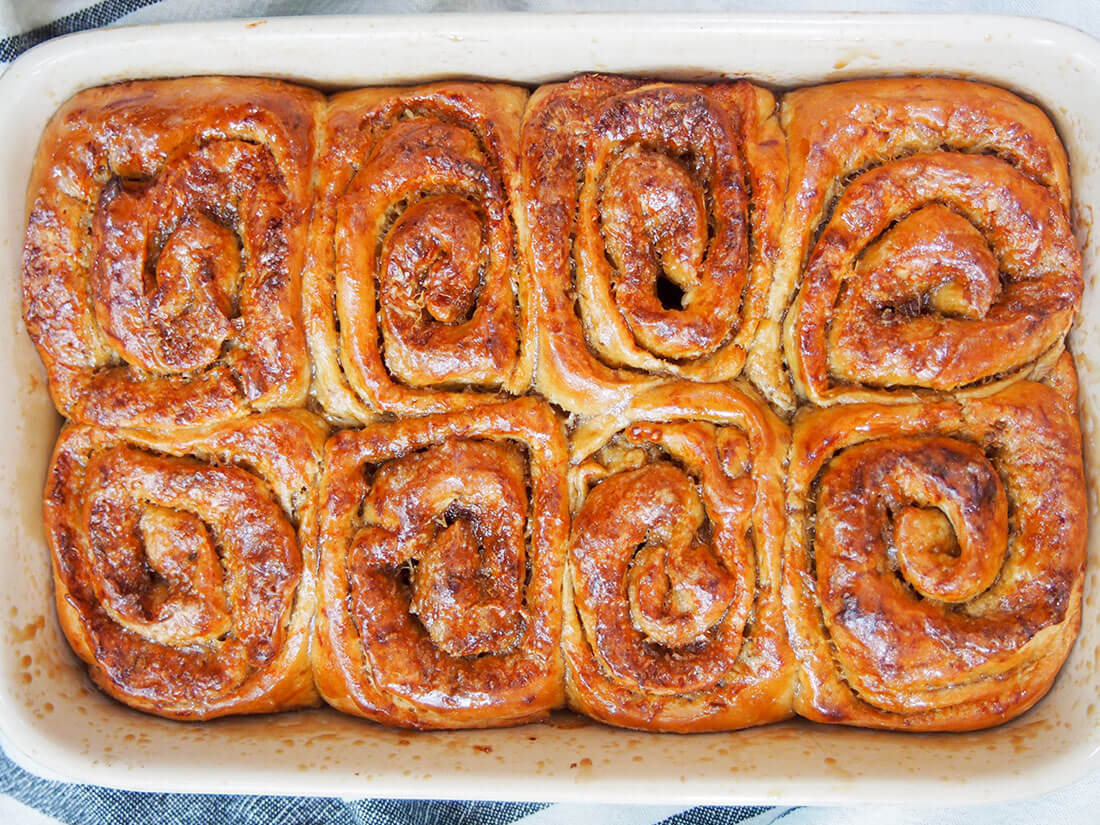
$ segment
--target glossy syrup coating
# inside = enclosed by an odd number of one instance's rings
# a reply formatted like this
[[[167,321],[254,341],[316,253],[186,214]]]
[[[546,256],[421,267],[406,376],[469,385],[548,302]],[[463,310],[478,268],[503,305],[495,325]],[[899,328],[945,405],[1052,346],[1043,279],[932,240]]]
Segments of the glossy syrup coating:
[[[913,730],[970,730],[1005,722],[1030,708],[1050,687],[1078,632],[1086,551],[1086,508],[1074,369],[1068,352],[1057,362],[1046,383],[1020,381],[989,396],[906,405],[856,404],[804,412],[795,421],[787,487],[789,523],[784,559],[784,602],[791,639],[802,665],[795,711],[817,721]]]
[[[240,78],[186,78],[175,80],[133,82],[83,91],[71,98],[51,120],[40,144],[28,191],[28,223],[23,261],[23,313],[27,328],[47,368],[51,393],[60,411],[72,420],[109,426],[156,428],[205,425],[260,410],[304,404],[310,373],[300,310],[300,272],[304,256],[316,128],[323,100],[318,92],[274,81]]]
[[[786,639],[780,600],[780,557],[785,527],[782,482],[788,428],[750,392],[734,386],[677,382],[642,393],[622,414],[587,421],[573,434],[571,482],[574,516],[566,567],[563,644],[566,660],[566,690],[570,706],[601,721],[631,728],[682,732],[732,730],[791,717],[797,665]]]
[[[1040,109],[1002,89],[971,82],[924,78],[900,78],[849,82],[792,91],[783,97],[780,118],[789,143],[790,183],[785,201],[780,255],[766,316],[749,358],[747,373],[775,405],[788,412],[802,399],[818,405],[855,401],[910,401],[927,391],[980,394],[1031,375],[1039,379],[1063,350],[1063,339],[1079,308],[1083,285],[1080,258],[1070,226],[1068,168],[1065,152],[1050,121]]]
[[[764,307],[777,249],[780,199],[786,187],[785,144],[774,114],[775,102],[770,93],[745,82],[709,85],[646,83],[618,77],[585,74],[566,83],[541,87],[534,93],[524,115],[521,162],[523,206],[521,237],[537,287],[532,296],[540,336],[536,387],[551,401],[584,416],[623,406],[634,393],[673,377],[702,381],[723,381],[738,376]]]
[[[55,403],[71,419],[56,447],[44,503],[61,626],[98,685],[130,706],[180,720],[299,707],[323,698],[338,710],[409,728],[521,725],[565,704],[605,723],[647,730],[727,731],[799,715],[821,721],[912,730],[964,730],[995,725],[1025,711],[1048,690],[1079,625],[1086,523],[1075,374],[1062,340],[1080,305],[1082,264],[1070,230],[1067,158],[1046,115],[1009,92],[975,83],[919,78],[861,81],[787,92],[781,99],[746,82],[683,85],[590,74],[539,89],[466,82],[364,89],[330,96],[272,81],[220,77],[128,83],[79,93],[50,121],[31,178],[23,278],[25,321],[47,367]],[[325,424],[304,411],[253,413],[315,400],[343,430],[324,443]],[[773,406],[734,379],[744,370]],[[792,434],[773,410],[796,415]]]
[[[71,424],[62,431],[51,462],[44,497],[44,521],[52,556],[56,602],[62,629],[99,688],[119,701],[150,713],[177,719],[207,719],[230,714],[270,712],[318,704],[309,659],[309,630],[315,607],[315,560],[298,542],[299,524],[309,519],[326,430],[321,420],[303,410],[263,414],[168,438],[140,432]]]
[[[464,728],[506,726],[537,720],[564,702],[560,645],[562,565],[569,524],[566,445],[561,423],[546,404],[529,398],[444,414],[377,424],[337,433],[328,441],[312,542],[320,562],[320,603],[316,623],[313,664],[319,692],[335,708],[388,724],[414,728]]]
[[[308,336],[314,363],[314,393],[329,417],[345,423],[368,422],[383,414],[424,415],[495,401],[523,392],[530,383],[534,356],[534,326],[527,310],[528,278],[525,259],[519,254],[513,211],[518,187],[517,162],[519,126],[528,91],[512,86],[456,82],[408,88],[373,88],[338,94],[331,99],[326,113],[304,294]]]

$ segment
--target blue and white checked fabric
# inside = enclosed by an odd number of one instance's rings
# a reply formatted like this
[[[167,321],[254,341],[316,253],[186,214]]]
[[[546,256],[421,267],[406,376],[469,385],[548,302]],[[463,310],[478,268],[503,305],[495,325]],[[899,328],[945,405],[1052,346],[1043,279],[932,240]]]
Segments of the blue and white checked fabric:
[[[155,822],[179,825],[220,825],[226,823],[277,825],[533,825],[600,823],[604,825],[769,825],[780,820],[786,825],[878,825],[885,822],[907,825],[999,825],[1018,822],[1086,823],[1100,820],[1100,772],[1060,790],[1025,803],[964,809],[699,807],[516,804],[445,801],[363,800],[198,794],[148,794],[47,781],[25,772],[0,751],[0,822],[15,825],[90,825]],[[1100,37],[1100,0],[690,0],[678,3],[659,0],[341,0],[221,0],[217,4],[195,0],[0,0],[0,69],[30,47],[61,34],[113,25],[302,14],[427,12],[438,11],[901,11],[1006,13],[1045,17],[1072,25]]]

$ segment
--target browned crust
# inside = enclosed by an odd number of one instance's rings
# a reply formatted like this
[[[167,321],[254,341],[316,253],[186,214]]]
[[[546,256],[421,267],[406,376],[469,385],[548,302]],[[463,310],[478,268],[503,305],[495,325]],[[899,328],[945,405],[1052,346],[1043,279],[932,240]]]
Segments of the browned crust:
[[[520,233],[538,289],[533,294],[540,338],[536,386],[549,400],[584,416],[623,406],[630,396],[661,380],[677,377],[698,381],[721,381],[737,377],[764,310],[777,249],[779,204],[786,189],[786,146],[774,113],[775,103],[771,93],[744,82],[707,86],[640,82],[612,76],[583,75],[567,83],[542,87],[534,93],[524,116],[521,163],[524,210]],[[634,131],[664,132],[661,139],[672,145],[688,139],[672,124],[640,114],[650,104],[655,112],[684,112],[683,122],[710,136],[720,148],[719,172],[731,163],[740,169],[741,180],[725,180],[721,210],[704,218],[725,227],[727,253],[740,243],[743,269],[735,274],[733,263],[719,265],[722,281],[703,279],[691,300],[729,315],[726,333],[697,349],[655,355],[639,342],[623,310],[656,317],[655,324],[671,323],[672,313],[614,303],[604,253],[609,236],[600,230],[599,204],[584,192],[597,189],[609,166],[636,148],[650,154],[668,149],[635,139]],[[672,188],[684,168],[677,159],[656,166],[656,171],[629,177],[640,195],[677,192],[686,199],[705,191],[704,211],[712,208],[714,180]],[[625,243],[622,256],[638,255],[637,267],[646,267],[636,243]],[[682,268],[699,273],[706,265],[680,256]],[[680,152],[705,154],[700,145],[684,145]],[[679,228],[667,227],[670,237],[686,234]],[[711,321],[709,309],[699,323]],[[582,275],[591,288],[577,284]]]
[[[1082,288],[1081,265],[1069,222],[1069,178],[1066,154],[1050,121],[1040,109],[1003,89],[973,82],[930,78],[900,78],[855,81],[796,90],[784,96],[779,117],[789,145],[790,183],[785,202],[779,257],[767,312],[749,358],[747,374],[775,406],[790,412],[802,399],[818,405],[857,401],[912,401],[928,389],[981,395],[1028,376],[1041,377],[1062,350],[1064,337],[1079,307]],[[894,373],[865,375],[859,365],[850,376],[836,362],[835,330],[828,330],[845,294],[867,289],[866,280],[851,264],[897,220],[928,203],[942,203],[979,228],[998,259],[1006,288],[1001,291],[996,270],[986,275],[999,296],[989,307],[977,306],[969,319],[920,307],[915,321],[893,314],[888,322],[870,309],[858,321],[864,343],[850,343],[865,363],[899,364]],[[895,329],[897,339],[924,337],[929,347],[913,356],[890,350],[888,330]],[[985,353],[965,351],[966,341],[988,339],[991,345]],[[919,324],[940,329],[936,338]]]
[[[529,94],[521,87],[457,82],[406,88],[373,88],[338,94],[330,100],[326,115],[308,263],[304,279],[305,315],[315,371],[314,392],[331,419],[365,424],[381,413],[415,415],[445,412],[522,393],[530,384],[534,354],[534,322],[527,310],[529,279],[525,259],[519,252],[513,211],[519,187],[517,164],[520,119]],[[385,290],[388,256],[408,250],[398,237],[401,220],[423,206],[421,238],[435,227],[446,236],[447,197],[481,233],[468,257],[453,234],[432,253],[446,260],[441,281],[452,303],[471,303],[461,318],[429,320],[420,328],[421,342],[413,348],[397,341],[394,326],[398,314],[423,315],[426,287],[416,281],[423,273],[393,264],[395,288]],[[453,271],[459,258],[471,257],[476,277],[468,284]]]
[[[570,707],[609,724],[647,730],[686,732],[730,730],[781,720],[792,715],[791,705],[797,666],[786,637],[780,598],[780,558],[785,528],[782,483],[789,436],[786,426],[749,391],[733,386],[679,383],[653,389],[639,396],[619,418],[590,422],[573,435],[574,529],[566,575],[563,648],[566,656],[566,688]],[[599,451],[615,438],[637,426],[681,429],[701,445],[689,451],[692,462],[705,462],[707,453],[721,460],[723,436],[732,434],[746,446],[749,466],[735,479],[724,469],[713,480],[701,466],[684,465],[706,501],[712,530],[733,511],[751,533],[747,555],[736,569],[722,567],[740,589],[748,587],[741,617],[728,629],[729,645],[741,648],[726,670],[711,668],[709,659],[727,657],[727,651],[713,648],[719,626],[711,626],[703,637],[708,647],[698,666],[715,671],[708,683],[681,692],[655,691],[631,680],[641,678],[640,672],[616,676],[606,668],[591,615],[586,621],[575,605],[575,592],[593,565],[582,548],[611,540],[624,525],[616,520],[634,521],[640,514],[584,508],[589,494],[600,489],[593,482],[626,477],[596,460]],[[660,673],[661,661],[676,662],[676,648],[643,645],[637,669],[658,669],[654,681],[675,683]],[[617,591],[611,598],[626,600],[625,580],[598,585]],[[634,628],[608,626],[603,633],[634,635]],[[656,466],[648,458],[634,474]],[[727,613],[739,612],[736,597]],[[738,501],[736,485],[747,494]],[[746,615],[751,615],[751,626],[744,625]],[[711,547],[715,560],[723,555]]]
[[[54,403],[70,419],[53,454],[44,507],[62,628],[103,691],[139,709],[181,720],[279,710],[318,702],[399,727],[482,727],[525,723],[563,704],[614,726],[675,731],[729,730],[799,715],[818,721],[910,730],[969,730],[1001,723],[1025,711],[1049,690],[1080,625],[1086,520],[1075,370],[1063,343],[1082,294],[1081,258],[1070,229],[1067,156],[1044,112],[1002,88],[930,77],[849,81],[774,95],[745,81],[700,86],[588,74],[537,89],[467,82],[365,89],[329,96],[285,83],[241,77],[129,82],[78,93],[58,111],[44,133],[29,185],[23,317],[48,371]],[[705,688],[649,690],[608,669],[608,656],[592,639],[578,534],[608,524],[625,533],[630,513],[585,511],[587,496],[627,466],[600,462],[635,432],[649,431],[637,470],[678,464],[705,499],[706,486],[687,462],[658,457],[661,433],[688,433],[712,453],[726,430],[751,444],[753,564],[718,563],[752,591],[734,598],[723,620],[732,627],[752,615],[730,668]],[[495,649],[511,630],[471,631],[449,608],[417,595],[422,636],[473,653],[422,682],[415,697],[391,690],[356,613],[350,547],[364,518],[358,510],[379,469],[479,451],[478,473],[493,465],[530,483],[526,549],[531,568],[513,648]],[[108,609],[88,525],[98,517],[81,496],[204,468],[282,526],[264,533],[285,555],[282,586],[297,583],[270,656],[256,644],[238,682],[224,675],[237,665],[171,649],[159,654],[124,625],[164,595],[132,594]],[[1006,494],[1011,523],[1000,531],[996,507],[978,508],[972,522],[1009,536],[1003,572],[980,588],[977,562],[951,586],[979,588],[953,612],[970,617],[933,640],[897,604],[944,581],[908,579],[896,546],[881,555],[897,582],[873,589],[849,558],[882,537],[922,553],[920,530],[940,518],[903,501],[882,530],[860,508],[914,481],[866,470],[887,441],[897,467],[944,465],[941,487],[961,477],[952,462],[987,461]],[[210,306],[152,343],[140,291],[122,285],[137,226],[170,266],[169,236],[196,256]],[[706,267],[688,254],[698,202],[710,241],[734,262],[700,318],[684,324],[627,295],[652,245],[684,271]],[[952,347],[917,347],[927,330],[879,324],[888,287],[941,270],[949,290],[929,315],[959,327]],[[253,265],[239,278],[230,271],[233,215],[251,197],[256,233],[237,236]],[[368,426],[331,437],[320,469],[325,424],[305,411],[269,412],[307,405],[311,366],[313,395],[331,421]],[[202,649],[215,650],[219,597],[213,587],[198,629]],[[154,506],[149,529],[190,530],[175,505]],[[505,400],[533,389],[579,418],[567,445],[556,413],[536,396]],[[207,322],[225,326],[226,342],[208,364],[201,356]],[[780,413],[794,413],[793,432],[737,378],[743,371]],[[728,174],[717,189],[700,157],[713,149]],[[434,297],[381,270],[435,278]],[[678,133],[671,111],[712,142],[701,148]],[[818,551],[818,537],[851,526],[852,541]],[[845,482],[874,477],[881,485],[844,499]],[[860,628],[873,626],[890,651],[870,651]],[[669,687],[656,655],[645,678]],[[193,369],[128,366],[144,357]],[[311,634],[317,564],[322,605]],[[448,317],[422,326],[416,316],[430,310]],[[927,662],[935,643],[945,648],[939,668]],[[672,217],[646,205],[655,191]],[[214,485],[204,506],[229,499]],[[933,624],[943,599],[918,617]],[[244,185],[218,165],[248,173]]]
[[[783,595],[790,638],[802,665],[795,711],[813,720],[870,727],[930,731],[979,729],[1004,722],[1029,709],[1050,687],[1078,632],[1086,548],[1086,509],[1074,369],[1068,352],[1056,364],[1049,386],[1024,380],[986,398],[941,401],[916,405],[847,405],[807,412],[795,421],[787,494],[790,521],[785,550]],[[921,596],[894,580],[894,563],[882,553],[878,529],[853,527],[885,495],[878,489],[841,491],[822,511],[818,486],[830,483],[832,468],[853,450],[870,448],[869,467],[915,439],[931,462],[942,445],[977,450],[977,463],[989,462],[1005,489],[1012,520],[1003,561],[993,558],[993,584],[974,582],[976,593],[954,605]],[[820,546],[821,530],[832,536],[845,529],[857,529],[844,547]],[[980,523],[993,518],[990,509],[972,507],[964,515]],[[983,489],[963,485],[951,492],[968,502]],[[997,553],[997,547],[973,546],[965,555]],[[933,477],[946,482],[953,472],[949,461]],[[866,633],[880,641],[869,645]]]
[[[315,561],[308,546],[299,547],[297,524],[309,519],[326,429],[320,420],[303,410],[258,415],[183,436],[165,437],[124,430],[71,425],[62,431],[51,462],[44,497],[44,518],[51,554],[59,622],[75,652],[88,664],[91,677],[105,693],[132,707],[170,718],[196,720],[234,714],[270,712],[318,704],[309,662],[309,630],[315,606]],[[227,600],[232,624],[219,630],[197,621],[184,632],[219,637],[189,644],[148,640],[139,628],[120,626],[115,618],[119,610],[132,614],[131,599],[149,599],[166,581],[154,574],[146,587],[122,587],[124,598],[104,598],[103,568],[137,576],[150,560],[136,559],[133,566],[112,565],[113,537],[125,542],[124,524],[111,520],[107,505],[117,511],[131,505],[154,517],[161,506],[200,520],[209,512],[221,515],[205,521],[205,531],[223,550],[227,582],[167,583],[174,598],[199,596],[209,603]],[[249,623],[269,628],[269,632],[252,640],[252,654],[261,660],[242,663],[239,678],[223,672],[223,659],[241,659],[240,628]],[[247,582],[271,579],[272,593],[269,598]],[[118,487],[118,482],[139,483],[145,494]],[[183,495],[196,501],[187,510],[172,499]],[[147,487],[159,490],[159,498],[148,499]],[[88,475],[90,463],[96,468],[96,478]],[[89,494],[102,504],[91,507]],[[98,522],[89,533],[89,518]],[[197,562],[180,560],[185,568]]]
[[[299,277],[304,255],[317,121],[324,98],[313,90],[268,80],[217,77],[134,82],[87,90],[71,98],[52,119],[42,138],[28,190],[28,229],[23,261],[24,320],[49,373],[51,395],[62,413],[73,420],[112,426],[171,427],[204,425],[259,410],[305,404],[310,368],[301,321]],[[209,283],[180,294],[161,295],[149,285],[146,256],[168,250],[175,237],[186,261],[202,257],[198,273],[242,271],[225,285],[227,294],[211,297]],[[199,352],[215,333],[225,340],[221,351]],[[148,308],[163,299],[159,316]],[[157,325],[175,324],[170,335]]]
[[[320,561],[320,606],[316,623],[313,665],[317,685],[323,697],[337,709],[392,725],[416,728],[470,728],[512,725],[540,719],[563,702],[560,642],[562,561],[569,520],[565,471],[568,456],[561,424],[547,405],[532,398],[445,414],[378,424],[335,434],[327,444],[316,519],[311,540]],[[422,627],[402,623],[411,597],[393,569],[394,596],[383,608],[401,615],[393,630],[370,623],[369,617],[354,616],[349,606],[355,597],[348,574],[359,562],[348,553],[363,527],[359,510],[370,489],[367,470],[378,472],[401,457],[419,453],[445,443],[476,444],[482,441],[524,451],[530,500],[524,550],[530,570],[520,609],[522,629],[513,646],[474,658],[451,658],[437,650]],[[400,680],[402,674],[380,668],[371,645],[391,645],[388,655],[415,657],[415,650],[423,650],[434,671],[434,682],[409,686],[402,696],[384,684]],[[411,659],[408,667],[419,668],[422,663]],[[455,632],[466,632],[458,621]]]

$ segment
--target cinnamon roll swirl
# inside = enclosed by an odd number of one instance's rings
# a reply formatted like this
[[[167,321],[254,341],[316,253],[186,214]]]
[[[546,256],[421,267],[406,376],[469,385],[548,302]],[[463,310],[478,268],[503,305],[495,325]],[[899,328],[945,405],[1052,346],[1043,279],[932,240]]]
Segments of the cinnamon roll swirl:
[[[441,415],[376,424],[335,434],[327,444],[314,541],[320,558],[321,602],[316,629],[314,663],[316,682],[325,700],[338,709],[392,725],[417,728],[457,728],[514,725],[538,719],[562,703],[562,667],[559,647],[562,558],[568,530],[565,441],[560,424],[548,406],[532,398]]]
[[[165,437],[124,430],[71,424],[62,431],[50,466],[45,493],[44,519],[53,562],[56,601],[61,626],[77,655],[87,663],[92,680],[106,693],[131,707],[166,717],[195,720],[232,714],[270,712],[318,703],[309,662],[309,630],[315,604],[315,562],[298,546],[298,525],[309,516],[325,435],[323,422],[303,410],[263,414],[217,425],[198,435]]]
[[[563,644],[566,661],[566,689],[570,706],[605,723],[642,729],[686,732],[736,729],[790,717],[796,665],[786,639],[780,600],[780,557],[784,533],[783,464],[789,438],[784,424],[752,396],[732,386],[679,383],[653,389],[639,396],[621,418],[589,421],[574,434],[572,450],[576,467],[571,471],[574,517],[566,567]]]
[[[323,100],[318,92],[269,80],[238,78],[186,78],[177,80],[132,82],[84,91],[71,98],[52,119],[40,143],[28,194],[29,217],[23,261],[23,309],[25,322],[49,373],[50,390],[60,411],[72,420],[110,426],[153,428],[204,425],[260,410],[303,404],[311,376],[300,315],[300,276],[309,208],[315,125]]]
[[[968,730],[999,724],[1025,711],[1045,694],[1068,653],[1079,627],[1085,554],[1086,512],[1080,433],[1076,417],[1076,378],[1069,353],[1060,358],[1045,384],[1022,380],[988,397],[905,405],[847,405],[806,413],[795,421],[788,484],[789,527],[785,552],[784,600],[791,640],[803,666],[795,711],[817,721],[914,730]]]
[[[305,289],[305,314],[315,373],[314,391],[329,417],[346,422],[369,422],[379,413],[414,415],[445,412],[523,392],[531,381],[534,330],[526,309],[528,272],[517,250],[513,205],[518,184],[516,170],[519,122],[528,93],[519,87],[468,83],[447,83],[413,88],[373,88],[335,95],[328,109]]]
[[[965,81],[907,78],[858,81],[798,90],[784,96],[780,117],[790,148],[790,186],[786,198],[781,247],[768,314],[749,360],[748,374],[776,405],[792,410],[798,397],[819,405],[843,401],[911,401],[922,391],[987,393],[1030,374],[1040,378],[1062,351],[1063,339],[1079,307],[1082,290],[1081,260],[1071,230],[1067,156],[1045,113],[1003,89]]]
[[[632,394],[664,378],[679,377],[696,381],[723,381],[738,376],[764,310],[776,252],[781,199],[786,187],[785,143],[774,114],[773,95],[748,83],[697,85],[640,82],[618,77],[584,75],[564,84],[540,87],[533,95],[524,117],[521,163],[524,207],[521,229],[536,283],[539,336],[538,390],[572,412],[587,414],[623,405]]]

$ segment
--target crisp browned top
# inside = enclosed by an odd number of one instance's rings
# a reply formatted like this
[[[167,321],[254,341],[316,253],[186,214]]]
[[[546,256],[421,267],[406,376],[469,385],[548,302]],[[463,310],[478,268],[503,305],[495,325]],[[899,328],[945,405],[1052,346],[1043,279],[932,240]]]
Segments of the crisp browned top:
[[[28,220],[23,273],[24,319],[50,374],[50,389],[60,410],[75,420],[110,425],[150,427],[205,424],[256,409],[303,404],[308,387],[309,365],[301,323],[299,281],[310,197],[315,125],[323,97],[311,90],[265,80],[234,78],[189,78],[121,84],[79,92],[54,116],[42,139],[28,191]]]
[[[785,318],[783,350],[796,393],[815,404],[876,399],[927,389],[939,391],[968,390],[1004,379],[1019,379],[1045,357],[1055,358],[1079,307],[1083,286],[1080,255],[1070,225],[1068,166],[1060,141],[1045,113],[1004,90],[975,83],[917,78],[844,83],[794,91],[783,98],[780,118],[788,136],[791,178],[785,206],[782,261],[777,271],[776,289],[792,300]],[[773,387],[775,401],[787,390]],[[774,371],[770,380],[785,383]]]
[[[786,427],[753,396],[734,387],[679,382],[641,394],[619,419],[589,422],[574,434],[574,517],[567,558],[564,649],[567,657],[567,692],[571,706],[605,721],[642,729],[686,731],[732,729],[790,716],[795,667],[782,620],[778,585],[784,525],[781,478],[788,440]]]
[[[583,414],[617,403],[658,376],[680,376],[700,381],[727,380],[738,375],[763,307],[774,257],[779,201],[786,184],[785,145],[774,115],[771,93],[747,83],[704,85],[639,82],[618,77],[584,75],[564,84],[542,87],[534,94],[524,116],[521,163],[526,243],[537,288],[540,349],[538,389],[553,401]]]
[[[500,726],[538,718],[561,703],[560,602],[562,559],[568,526],[565,444],[560,424],[548,407],[532,398],[337,433],[328,441],[315,538],[320,564],[322,614],[318,617],[315,667],[321,695],[340,709],[389,723],[419,728]]]
[[[315,695],[308,665],[308,627],[314,604],[313,561],[302,556],[297,537],[298,522],[312,508],[308,492],[315,484],[325,429],[319,420],[301,410],[253,417],[188,437],[165,438],[120,430],[73,426],[64,429],[55,452],[45,492],[44,517],[53,556],[61,623],[75,650],[90,664],[93,677],[110,695],[150,712],[182,718],[208,718],[228,713],[270,711],[311,702]]]
[[[609,724],[673,731],[732,729],[790,717],[932,731],[983,727],[1021,714],[1048,690],[1079,627],[1086,516],[1074,369],[1063,340],[1079,309],[1084,281],[1071,223],[1067,157],[1044,112],[1001,88],[916,77],[831,84],[775,95],[746,81],[696,84],[585,75],[537,89],[473,81],[372,88],[331,95],[265,79],[201,78],[125,83],[78,93],[49,122],[30,181],[23,275],[24,320],[48,370],[52,397],[67,418],[50,470],[44,505],[63,631],[105,692],[141,709],[180,719],[285,709],[317,701],[388,724],[427,728],[507,725],[537,719],[564,703]],[[308,404],[345,429],[332,434]],[[743,369],[774,407],[738,379]]]
[[[525,260],[518,252],[513,210],[518,181],[516,163],[520,117],[527,99],[527,90],[513,86],[455,82],[408,88],[371,88],[333,96],[325,120],[305,293],[318,399],[333,418],[366,422],[380,412],[410,415],[442,412],[524,391],[530,382],[534,330],[525,308],[528,282]]]
[[[1076,384],[1070,359],[1064,355],[1048,385],[1023,381],[985,398],[908,406],[846,405],[804,415],[795,425],[788,493],[792,517],[787,546],[787,621],[805,666],[800,712],[816,718],[874,726],[922,729],[969,729],[1002,722],[1030,707],[1047,690],[1077,632],[1085,557],[1086,513],[1080,437],[1075,408]]]
[[[834,383],[892,388],[897,386],[952,390],[1019,369],[1060,343],[1079,306],[1083,287],[1080,258],[1069,222],[1053,192],[999,159],[987,156],[943,153],[893,161],[861,176],[846,189],[807,262],[791,328],[789,358],[800,366],[802,381],[823,392]]]

